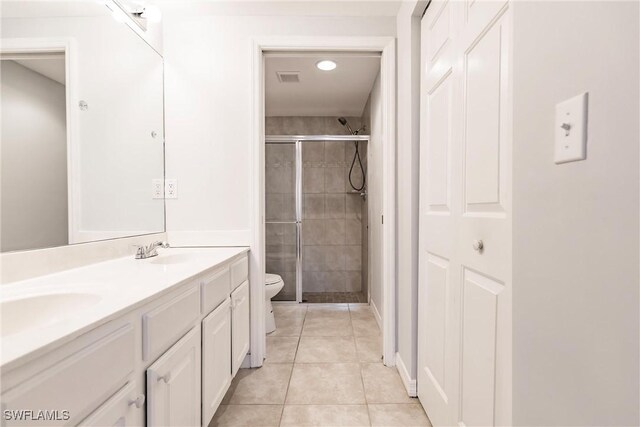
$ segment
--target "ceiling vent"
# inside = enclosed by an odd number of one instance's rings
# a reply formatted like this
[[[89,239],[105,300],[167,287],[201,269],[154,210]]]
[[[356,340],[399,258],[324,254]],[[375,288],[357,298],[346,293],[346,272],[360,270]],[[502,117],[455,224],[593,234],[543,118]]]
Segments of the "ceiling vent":
[[[276,72],[276,73],[280,82],[283,83],[300,83],[299,72],[283,71],[282,71],[281,71]]]

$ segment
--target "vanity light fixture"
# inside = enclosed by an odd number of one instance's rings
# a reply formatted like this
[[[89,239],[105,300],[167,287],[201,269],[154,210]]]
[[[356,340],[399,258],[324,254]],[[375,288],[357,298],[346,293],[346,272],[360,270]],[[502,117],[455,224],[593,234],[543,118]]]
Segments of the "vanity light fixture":
[[[152,5],[147,5],[149,6],[145,6],[141,13],[140,12],[139,17],[145,19],[150,22],[160,22],[161,20],[161,13],[160,9],[156,6]]]
[[[336,62],[335,62],[331,60],[322,60],[318,62],[317,61],[316,66],[317,68],[323,71],[330,71],[334,70],[337,66]]]

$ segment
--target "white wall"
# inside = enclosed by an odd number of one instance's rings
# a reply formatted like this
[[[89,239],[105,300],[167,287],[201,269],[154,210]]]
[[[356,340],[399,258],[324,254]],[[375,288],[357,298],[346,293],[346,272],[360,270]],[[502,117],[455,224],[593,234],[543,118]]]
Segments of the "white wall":
[[[513,253],[514,425],[635,425],[639,424],[639,221],[639,11],[637,2],[514,2],[514,50]],[[588,156],[586,161],[554,165],[554,108],[557,103],[585,91],[589,92]]]
[[[251,69],[253,38],[268,36],[395,36],[395,21],[393,17],[383,18],[279,16],[169,16],[165,13],[164,31],[165,77],[166,98],[167,176],[178,179],[179,197],[175,200],[167,200],[167,225],[172,245],[247,245],[251,243],[251,134],[252,91]]]
[[[397,81],[397,236],[397,328],[398,365],[402,375],[402,368],[406,370],[406,381],[415,381],[417,374],[417,325],[418,293],[418,216],[419,178],[420,88],[420,19],[425,6],[424,2],[412,1],[404,1],[401,6],[397,16],[397,46],[398,50]]]
[[[379,73],[373,85],[369,103],[370,115],[370,140],[368,145],[367,176],[369,181],[367,187],[369,212],[369,284],[370,302],[379,318],[379,322],[384,317],[383,298],[383,279],[382,268],[383,250],[382,246],[383,228],[381,219],[383,211],[383,159],[384,153],[380,74]]]
[[[2,60],[0,73],[2,91],[1,102],[1,186],[1,235],[0,252],[65,245],[68,241],[66,104],[65,86],[13,61]]]

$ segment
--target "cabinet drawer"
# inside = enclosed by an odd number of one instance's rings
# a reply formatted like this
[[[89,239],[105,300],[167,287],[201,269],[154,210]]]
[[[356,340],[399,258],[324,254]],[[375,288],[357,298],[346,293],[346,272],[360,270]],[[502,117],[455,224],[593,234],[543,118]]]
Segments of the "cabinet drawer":
[[[135,355],[135,338],[134,329],[131,324],[127,324],[87,346],[44,371],[2,396],[3,410],[33,410],[68,411],[69,418],[65,420],[64,414],[60,413],[60,420],[46,420],[45,425],[74,425],[98,407],[125,383],[127,378],[134,371]],[[18,421],[5,419],[5,425],[33,425],[33,420]]]
[[[185,291],[162,305],[143,315],[143,361],[153,360],[170,347],[193,326],[200,314],[199,288],[194,284]]]
[[[145,398],[143,394],[137,391],[135,382],[130,382],[121,389],[97,410],[79,424],[81,427],[110,426],[116,426],[120,427],[133,426],[142,426],[145,406],[144,403]]]
[[[230,267],[231,273],[231,289],[233,290],[240,286],[244,281],[248,280],[248,258],[245,254],[243,257],[233,262]]]
[[[204,315],[208,314],[226,299],[229,295],[231,291],[230,284],[230,270],[228,264],[225,267],[204,277],[201,281],[202,305]]]

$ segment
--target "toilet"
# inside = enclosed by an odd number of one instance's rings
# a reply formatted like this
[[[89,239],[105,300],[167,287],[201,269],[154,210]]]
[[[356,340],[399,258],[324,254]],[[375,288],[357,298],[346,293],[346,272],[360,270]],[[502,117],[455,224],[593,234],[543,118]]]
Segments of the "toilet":
[[[266,333],[270,333],[274,331],[276,327],[271,300],[274,297],[281,291],[284,286],[284,283],[280,275],[273,274],[267,273],[265,279],[265,295],[266,303],[265,307],[266,327]]]

